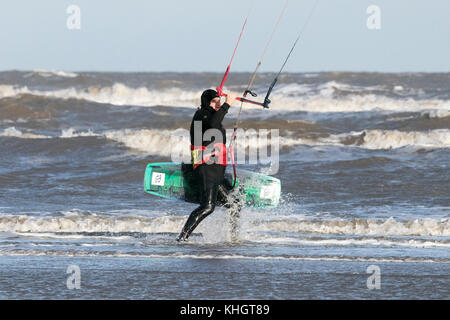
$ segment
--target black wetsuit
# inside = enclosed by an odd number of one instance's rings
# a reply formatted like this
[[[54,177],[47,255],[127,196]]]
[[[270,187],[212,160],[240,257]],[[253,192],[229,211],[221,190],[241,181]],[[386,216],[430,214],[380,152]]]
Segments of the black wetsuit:
[[[240,201],[235,197],[229,197],[232,187],[224,178],[226,165],[215,163],[204,163],[197,166],[194,170],[194,176],[200,187],[200,206],[191,213],[183,229],[177,239],[178,241],[182,240],[186,240],[201,221],[214,211],[216,204],[223,205],[230,209],[230,217],[232,220],[232,237],[236,236],[237,228],[237,221],[241,207]],[[225,102],[217,112],[209,104],[210,100],[206,103],[202,101],[202,107],[198,109],[193,118],[190,129],[191,141],[191,145],[195,145],[195,139],[194,124],[196,120],[198,125],[201,121],[202,128],[201,137],[202,147],[212,146],[216,142],[222,143],[226,146],[226,132],[222,125],[222,122],[230,106]],[[220,139],[214,139],[203,141],[203,135],[209,129],[216,129],[220,131],[221,135]]]

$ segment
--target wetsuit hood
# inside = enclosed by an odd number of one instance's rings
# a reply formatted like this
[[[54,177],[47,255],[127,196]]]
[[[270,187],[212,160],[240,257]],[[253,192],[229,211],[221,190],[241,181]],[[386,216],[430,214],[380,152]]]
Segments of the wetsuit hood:
[[[211,89],[208,89],[203,92],[201,98],[201,106],[202,108],[206,108],[210,107],[210,104],[213,99],[220,96],[218,94],[215,90]]]

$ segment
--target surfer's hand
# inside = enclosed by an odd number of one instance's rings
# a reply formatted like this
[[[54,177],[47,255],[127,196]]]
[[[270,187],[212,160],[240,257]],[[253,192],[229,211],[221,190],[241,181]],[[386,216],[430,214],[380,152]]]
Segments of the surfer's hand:
[[[234,95],[234,94],[230,92],[230,94],[229,92],[226,98],[226,103],[230,105],[231,106],[234,102],[236,99],[236,95]]]

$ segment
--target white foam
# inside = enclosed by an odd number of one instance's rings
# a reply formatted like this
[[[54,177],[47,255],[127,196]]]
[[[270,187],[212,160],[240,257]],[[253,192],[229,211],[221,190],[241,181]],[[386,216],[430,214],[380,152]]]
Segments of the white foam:
[[[445,110],[441,109],[443,110],[428,110],[421,112],[421,116],[426,116],[430,118],[441,118],[450,117],[450,110]]]
[[[330,234],[364,235],[379,236],[437,236],[450,237],[450,219],[444,219],[439,220],[429,218],[404,221],[397,221],[392,217],[386,220],[367,220],[363,219],[343,220],[335,220],[315,221],[292,219],[293,218],[270,221],[266,221],[255,225],[250,231],[265,231],[282,232],[305,233]]]
[[[48,70],[38,69],[26,74],[22,77],[27,78],[36,75],[47,78],[54,76],[66,78],[74,78],[78,76],[78,74],[70,72],[58,71],[52,70]]]
[[[366,92],[373,90],[384,91],[388,92],[383,86],[366,86],[366,87],[343,84],[335,81],[331,81],[324,84],[318,85],[316,88],[311,85],[297,84],[280,85],[275,88],[271,96],[271,103],[270,108],[274,111],[302,111],[322,113],[347,112],[385,111],[392,112],[398,111],[403,112],[417,112],[425,110],[450,110],[450,100],[432,99],[418,99],[410,97],[402,98],[391,98],[384,95],[379,95]],[[337,96],[334,94],[340,90],[347,92],[346,96]],[[409,90],[409,94],[415,94],[422,97],[421,91],[416,92]],[[249,104],[246,108],[259,108]]]
[[[286,97],[285,95],[275,92],[271,97],[272,102],[270,108],[276,111],[301,111],[321,113],[348,112],[366,112],[370,111],[375,112],[383,111],[394,112],[418,112],[431,109],[442,110],[448,110],[450,107],[450,101],[446,100],[415,100],[411,98],[407,99],[394,99],[373,94],[359,95],[350,95],[343,97],[336,98],[326,97],[319,95],[304,97]]]
[[[162,232],[177,232],[181,229],[184,217],[169,217],[169,216],[150,218],[128,216],[126,217],[105,217],[93,215],[85,216],[75,215],[77,216],[53,217],[41,217],[43,218],[24,216],[9,216],[0,218],[0,232],[14,232],[34,234],[65,232],[139,232],[145,233]]]
[[[25,232],[27,233],[16,232],[16,234],[21,236],[24,237],[28,237],[48,239],[79,239],[94,238],[98,240],[124,240],[129,240],[133,238],[129,236],[97,236],[93,235],[73,234],[62,234],[58,233],[40,232]]]
[[[263,243],[287,244],[291,244],[307,246],[366,246],[389,247],[402,247],[425,248],[450,248],[450,242],[445,242],[439,241],[410,239],[406,240],[402,240],[398,239],[392,240],[374,238],[356,239],[348,238],[350,239],[300,239],[293,237],[279,237],[271,234],[270,236],[264,235],[257,236],[251,241]]]
[[[127,147],[141,151],[151,155],[159,155],[168,157],[172,155],[179,155],[184,159],[190,159],[190,152],[189,148],[190,142],[189,133],[186,129],[170,130],[159,130],[145,129],[137,130],[125,129],[123,130],[114,130],[105,132],[105,137],[123,144]]]
[[[340,112],[385,111],[418,112],[428,110],[450,110],[450,100],[402,98],[390,98],[386,96],[363,92],[367,90],[381,89],[379,87],[360,87],[343,84],[333,81],[315,87],[311,85],[297,84],[280,85],[275,88],[271,96],[272,102],[270,106],[272,113],[278,111],[302,111],[323,113]],[[11,97],[23,94],[32,94],[38,96],[66,99],[71,98],[116,105],[154,106],[158,105],[184,107],[198,106],[200,102],[201,90],[173,88],[157,89],[150,89],[145,87],[133,88],[121,83],[115,83],[114,85],[105,87],[90,87],[82,89],[69,88],[56,90],[32,90],[27,87],[21,87],[9,85],[0,85],[0,98]],[[347,90],[349,94],[337,97],[333,94],[337,90]],[[247,103],[245,109],[261,109],[261,107]]]
[[[0,136],[15,137],[26,139],[49,139],[54,138],[51,136],[41,135],[33,133],[27,132],[23,132],[19,130],[14,127],[10,127],[0,132]],[[63,129],[59,138],[72,138],[81,137],[98,136],[102,136],[101,134],[97,134],[89,130],[85,132],[75,131],[77,130],[73,128]]]
[[[11,137],[15,137],[25,139],[45,139],[50,138],[52,137],[30,133],[24,133],[14,127],[10,127],[8,128],[3,130],[0,134],[0,136]]]
[[[359,146],[368,149],[393,149],[408,146],[431,148],[446,148],[450,147],[450,130],[446,129],[438,129],[422,132],[405,132],[394,130],[365,130],[364,142]],[[350,135],[354,134],[359,135],[363,132],[358,132],[356,133],[351,133]]]
[[[423,148],[450,148],[450,129],[435,129],[435,130],[406,132],[395,130],[368,130],[331,135],[324,137],[297,137],[294,132],[285,132],[284,136],[279,135],[279,147],[293,147],[302,145],[313,146],[353,146],[361,148],[375,150],[394,149],[406,147]],[[101,133],[96,133],[91,130],[79,131],[73,128],[69,128],[62,131],[58,138],[68,138],[102,136],[106,138],[123,144],[128,148],[134,149],[147,154],[174,158],[178,162],[190,160],[190,138],[188,129],[179,128],[174,130],[132,129],[112,130]],[[245,155],[249,148],[259,149],[264,148],[270,148],[274,142],[269,132],[266,139],[261,139],[262,133],[256,130],[237,135],[237,144],[235,150],[236,155]],[[25,139],[48,139],[54,137],[19,131],[13,126],[0,132],[0,136],[17,137]],[[227,131],[227,142],[231,139],[232,130]]]
[[[294,146],[299,145],[322,146],[355,146],[366,149],[394,149],[408,146],[412,147],[429,148],[450,148],[450,130],[446,129],[434,129],[436,130],[406,132],[395,130],[366,130],[358,132],[354,132],[339,134],[317,139],[305,138],[292,139],[288,137],[280,140],[281,146]],[[347,142],[352,138],[357,138],[352,144]]]
[[[72,128],[67,128],[69,129],[64,129],[59,137],[62,138],[68,138],[85,137],[98,136],[102,136],[99,134],[97,134],[89,130],[85,132],[76,131],[76,129]]]
[[[30,93],[30,92],[27,87],[20,87],[9,85],[0,85],[0,98],[4,98],[17,96],[24,93]]]
[[[80,89],[70,88],[64,89],[43,91],[39,90],[31,90],[27,87],[22,87],[7,85],[0,85],[0,98],[13,97],[22,94],[30,94],[38,96],[65,99],[81,99],[98,103],[105,103],[115,105],[153,106],[163,105],[166,106],[195,106],[200,104],[201,91],[187,91],[177,88],[171,88],[160,90],[151,90],[144,87],[132,88],[120,83],[117,83],[110,87],[91,87],[84,89]]]
[[[270,220],[266,219],[262,220],[260,216],[254,220],[250,217],[243,215],[243,219],[251,219],[245,222],[246,226],[245,230],[250,233],[259,232],[287,232],[304,234],[355,235],[384,236],[427,236],[450,237],[450,219],[433,219],[429,218],[403,221],[397,221],[392,217],[386,220],[366,220],[362,219],[344,220],[327,220],[313,221],[291,217],[278,218]],[[171,216],[151,217],[129,216],[124,217],[84,216],[53,217],[10,216],[0,218],[0,232],[27,232],[31,233],[54,232],[127,232],[158,233],[165,232],[178,233],[186,220],[187,216]],[[217,224],[216,219],[223,219],[222,215],[217,215],[200,225],[198,232],[202,232],[203,228],[210,223]]]
[[[390,257],[386,258],[374,257],[326,256],[299,256],[255,255],[241,255],[237,254],[233,255],[221,254],[181,254],[177,253],[159,254],[150,254],[138,252],[130,253],[126,253],[119,251],[115,252],[89,251],[71,251],[67,250],[63,251],[51,250],[44,251],[40,250],[32,250],[16,249],[14,250],[0,250],[0,256],[63,256],[86,257],[99,257],[132,258],[165,259],[195,259],[208,260],[212,259],[229,260],[239,259],[240,260],[264,260],[271,261],[275,260],[296,261],[325,261],[348,262],[386,262],[403,263],[407,262],[418,263],[448,263],[449,259],[418,258],[408,257]]]

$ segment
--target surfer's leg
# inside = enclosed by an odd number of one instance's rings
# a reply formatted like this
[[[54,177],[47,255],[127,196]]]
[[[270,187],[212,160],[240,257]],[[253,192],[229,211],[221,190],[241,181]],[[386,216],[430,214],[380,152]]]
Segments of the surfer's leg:
[[[193,211],[190,215],[182,231],[178,237],[176,241],[186,240],[198,225],[201,221],[214,211],[216,202],[218,189],[216,184],[209,184],[206,189],[202,193],[202,197],[200,206]]]

